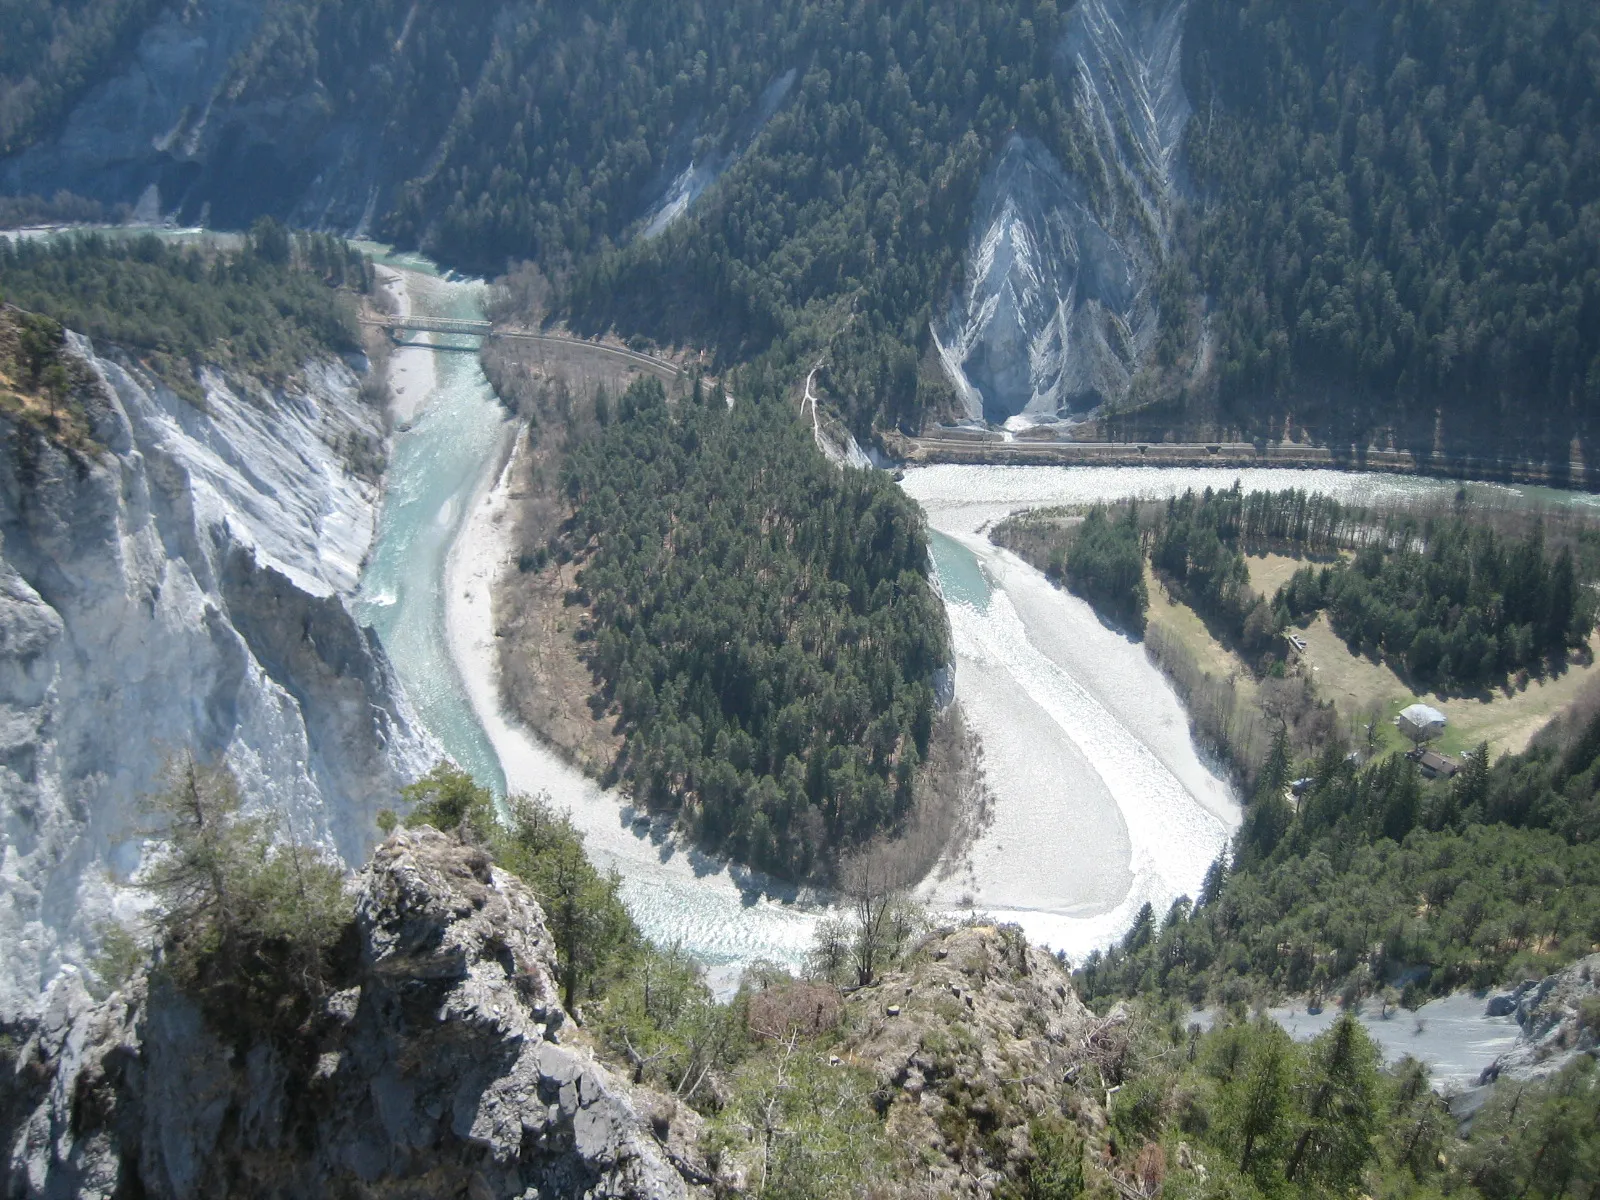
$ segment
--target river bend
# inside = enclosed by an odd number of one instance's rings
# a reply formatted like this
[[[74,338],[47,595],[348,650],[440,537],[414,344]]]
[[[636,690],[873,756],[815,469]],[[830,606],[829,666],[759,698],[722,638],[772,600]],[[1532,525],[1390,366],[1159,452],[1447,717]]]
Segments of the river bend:
[[[1453,483],[1337,472],[934,466],[907,471],[904,488],[929,514],[935,567],[954,633],[957,696],[985,744],[985,774],[995,799],[993,820],[959,865],[923,885],[922,896],[940,911],[984,911],[1020,923],[1030,937],[1077,957],[1119,936],[1143,902],[1163,911],[1179,894],[1192,894],[1239,822],[1239,808],[1225,781],[1199,757],[1174,691],[1133,641],[1100,623],[1086,604],[1049,584],[1040,573],[986,540],[993,522],[1020,508],[1138,495],[1159,498],[1192,486],[1307,487],[1368,501],[1454,489]],[[422,718],[450,756],[493,790],[543,791],[573,814],[598,862],[622,875],[624,896],[647,936],[697,955],[724,985],[757,958],[798,966],[825,909],[772,882],[688,848],[535,741],[499,705],[489,590],[508,553],[504,470],[514,431],[472,355],[411,348],[394,353],[390,377],[397,425],[379,534],[363,576],[359,615],[376,628]],[[432,278],[409,259],[395,289],[404,312],[466,318],[481,316],[482,286]]]

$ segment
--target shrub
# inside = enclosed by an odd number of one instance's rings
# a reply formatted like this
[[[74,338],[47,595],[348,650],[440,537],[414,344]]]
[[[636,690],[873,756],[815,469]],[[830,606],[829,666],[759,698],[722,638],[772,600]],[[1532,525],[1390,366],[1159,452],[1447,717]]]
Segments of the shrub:
[[[186,753],[168,765],[164,786],[145,803],[158,822],[148,833],[166,839],[139,883],[159,902],[155,926],[162,969],[178,986],[198,999],[225,1028],[291,1024],[304,1014],[307,1001],[325,991],[333,947],[353,916],[340,869],[314,848],[276,840],[276,821],[244,815],[237,783],[226,763],[203,765]]]

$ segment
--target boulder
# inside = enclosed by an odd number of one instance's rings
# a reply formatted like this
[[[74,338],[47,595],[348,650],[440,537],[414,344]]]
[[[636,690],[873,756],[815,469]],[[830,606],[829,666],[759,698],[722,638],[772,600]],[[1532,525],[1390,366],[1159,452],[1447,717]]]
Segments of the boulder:
[[[1503,994],[1491,997],[1486,1008],[1486,1015],[1490,1017],[1501,1017],[1513,1015],[1517,1010],[1517,997],[1513,994]]]

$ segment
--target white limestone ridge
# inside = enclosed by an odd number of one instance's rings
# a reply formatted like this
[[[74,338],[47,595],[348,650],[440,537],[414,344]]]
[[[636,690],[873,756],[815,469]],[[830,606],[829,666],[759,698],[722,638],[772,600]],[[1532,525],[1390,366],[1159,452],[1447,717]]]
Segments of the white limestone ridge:
[[[345,607],[375,530],[379,488],[346,464],[350,446],[383,436],[380,416],[360,399],[356,373],[340,362],[308,363],[301,385],[269,396],[209,373],[204,408],[192,405],[125,359],[97,355],[87,341],[73,336],[71,346],[104,384],[90,403],[99,456],[73,457],[37,436],[0,420],[0,814],[7,839],[0,874],[0,1019],[28,1011],[59,970],[92,954],[102,920],[137,906],[137,896],[113,881],[137,869],[143,849],[139,804],[173,751],[228,757],[249,805],[271,812],[300,841],[314,841],[359,865],[375,837],[374,814],[429,762],[434,748],[413,717],[375,637]]]
[[[1105,170],[1098,187],[1068,174],[1041,143],[1014,134],[984,181],[974,214],[965,284],[933,331],[938,350],[971,418],[998,424],[1083,416],[1109,400],[1124,398],[1155,337],[1158,317],[1152,285],[1165,242],[1171,203],[1177,191],[1176,156],[1191,110],[1181,82],[1181,35],[1188,0],[1082,0],[1071,12],[1059,52],[1060,70],[1072,81],[1075,116],[1093,151],[1086,161]]]

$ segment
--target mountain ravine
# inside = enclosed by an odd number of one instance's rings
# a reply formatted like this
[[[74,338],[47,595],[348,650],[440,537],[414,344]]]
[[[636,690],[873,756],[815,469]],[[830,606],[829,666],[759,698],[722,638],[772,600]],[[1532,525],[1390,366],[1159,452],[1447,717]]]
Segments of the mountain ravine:
[[[1125,397],[1157,334],[1158,317],[1152,284],[1164,253],[1171,206],[1179,190],[1176,158],[1191,109],[1181,79],[1181,38],[1188,0],[1145,5],[1126,0],[1084,0],[1072,10],[1058,53],[1058,70],[1073,80],[1074,112],[1098,180],[1068,172],[1039,141],[1013,134],[983,181],[973,216],[964,285],[934,329],[935,344],[970,418],[999,424],[1013,418],[1073,418]]]
[[[0,885],[0,939],[9,949],[0,977],[0,1017],[27,1014],[61,967],[93,952],[101,923],[140,904],[139,894],[118,884],[137,870],[142,853],[140,798],[154,787],[169,755],[226,756],[249,803],[277,821],[284,835],[319,843],[354,866],[363,861],[375,836],[374,815],[431,759],[431,741],[413,717],[375,637],[355,621],[346,604],[373,535],[380,491],[346,461],[350,447],[382,440],[381,415],[360,398],[356,373],[341,361],[308,362],[298,384],[270,393],[254,383],[206,373],[204,406],[191,404],[123,356],[73,337],[71,347],[98,379],[88,405],[97,455],[69,454],[24,427],[0,421],[0,799],[7,845]]]

